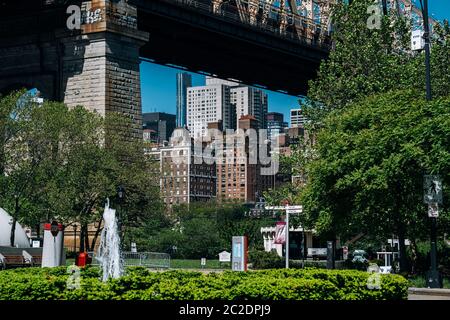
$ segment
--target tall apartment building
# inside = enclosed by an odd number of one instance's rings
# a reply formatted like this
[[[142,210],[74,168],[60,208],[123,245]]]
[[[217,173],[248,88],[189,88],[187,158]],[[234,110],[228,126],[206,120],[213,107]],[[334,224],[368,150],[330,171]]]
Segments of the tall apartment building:
[[[269,112],[271,113],[267,113],[266,118],[268,134],[268,139],[272,140],[273,137],[278,136],[283,133],[285,132],[285,131],[288,127],[288,123],[284,121],[284,116],[282,113],[274,112]]]
[[[253,88],[245,86],[240,86],[231,88],[231,103],[236,106],[237,119],[241,119],[241,116],[250,115],[254,116],[257,122],[257,126],[259,129],[263,129],[267,128],[266,117],[268,110],[268,99],[267,94],[260,89]],[[239,128],[239,121],[237,121],[237,128]]]
[[[187,123],[187,88],[192,86],[192,76],[187,73],[177,73],[176,78],[177,83],[176,88],[177,88],[176,109],[176,123],[177,127],[186,127]]]
[[[292,128],[299,127],[304,127],[306,119],[303,113],[302,109],[291,109],[290,113],[291,117],[291,126]]]
[[[190,132],[192,138],[196,138],[206,135],[208,123],[222,121],[223,127],[225,129],[235,129],[235,108],[231,105],[230,98],[230,87],[222,84],[214,84],[210,85],[187,88],[187,127]]]
[[[144,140],[155,143],[161,144],[165,141],[169,141],[170,138],[176,126],[175,121],[176,115],[160,112],[153,112],[151,113],[143,113],[143,128]]]
[[[268,96],[263,90],[242,85],[239,83],[228,80],[224,80],[211,77],[206,77],[206,85],[213,85],[222,84],[230,87],[230,100],[236,109],[236,128],[239,128],[239,120],[241,116],[247,115],[251,115],[255,117],[258,123],[258,128],[262,129],[267,128],[266,117],[268,110]]]
[[[160,170],[161,174],[160,181],[161,195],[165,204],[169,206],[176,204],[188,204],[193,202],[208,201],[216,197],[216,166],[213,161],[206,162],[198,158],[194,151],[194,145],[187,129],[177,128],[173,136],[168,145],[160,148]]]
[[[217,198],[221,201],[252,202],[256,200],[257,195],[261,195],[263,191],[267,190],[273,183],[273,176],[261,175],[261,164],[251,162],[250,152],[254,152],[258,153],[260,151],[252,149],[248,139],[241,132],[237,132],[227,137],[223,140],[234,140],[233,145],[225,144],[224,155],[233,155],[232,159],[226,156],[222,159],[217,159]],[[239,121],[239,127],[243,130],[258,128],[258,123],[254,116],[249,115],[241,117]]]

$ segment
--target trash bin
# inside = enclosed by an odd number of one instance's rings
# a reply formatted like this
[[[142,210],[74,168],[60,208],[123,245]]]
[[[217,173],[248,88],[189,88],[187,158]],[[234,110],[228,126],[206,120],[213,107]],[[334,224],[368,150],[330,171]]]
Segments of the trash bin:
[[[88,264],[89,256],[86,252],[80,252],[76,258],[76,265],[80,267],[83,267],[87,265]]]

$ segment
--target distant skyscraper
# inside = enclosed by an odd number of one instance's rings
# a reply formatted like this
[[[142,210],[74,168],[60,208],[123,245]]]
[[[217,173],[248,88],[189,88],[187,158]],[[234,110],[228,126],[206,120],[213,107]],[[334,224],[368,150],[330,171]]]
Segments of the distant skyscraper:
[[[302,109],[291,109],[291,127],[293,128],[300,127],[304,127],[305,122],[306,120],[304,115]]]
[[[177,73],[177,94],[176,117],[176,125],[179,127],[187,127],[187,88],[192,86],[192,76],[187,73]]]
[[[284,121],[284,115],[280,113],[276,112],[269,112],[266,117],[268,133],[268,139],[273,139],[271,138],[282,133],[284,133],[285,129],[288,127],[288,123]]]

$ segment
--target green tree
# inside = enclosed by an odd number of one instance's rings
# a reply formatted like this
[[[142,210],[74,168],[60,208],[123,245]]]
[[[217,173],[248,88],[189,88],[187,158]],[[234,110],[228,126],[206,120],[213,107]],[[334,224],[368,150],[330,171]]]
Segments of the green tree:
[[[5,97],[0,98],[0,206],[4,208],[10,213],[12,217],[10,245],[14,247],[16,222],[24,222],[29,223],[35,219],[36,209],[32,200],[39,191],[36,187],[35,183],[38,176],[38,168],[43,158],[36,152],[37,146],[30,132],[32,112],[37,108],[37,104],[33,102],[32,97],[24,91],[12,93]]]
[[[410,52],[411,23],[402,16],[397,15],[395,11],[391,11],[388,15],[382,16],[380,28],[370,29],[367,24],[370,15],[367,11],[368,7],[374,4],[372,0],[355,0],[349,5],[343,2],[339,2],[332,8],[332,19],[334,27],[332,38],[334,46],[328,59],[322,62],[317,78],[309,82],[308,100],[304,103],[304,108],[315,125],[331,110],[338,108],[343,108],[348,104],[373,94],[386,92],[392,90],[416,89],[420,96],[425,96],[425,60],[423,52]],[[446,96],[450,94],[449,68],[450,64],[450,30],[448,20],[443,23],[435,25],[432,43],[431,67],[432,69],[433,93],[435,97]]]
[[[53,219],[57,219],[65,224],[81,223],[80,249],[92,250],[101,230],[103,208],[106,198],[110,198],[114,207],[118,207],[117,188],[120,184],[125,187],[127,196],[119,211],[123,232],[153,217],[161,208],[153,161],[145,156],[142,139],[133,138],[131,119],[119,114],[113,114],[105,119],[95,112],[91,112],[80,106],[70,109],[62,103],[46,101],[43,105],[37,105],[20,91],[0,100],[0,131],[2,135],[0,142],[1,169],[0,180],[0,205],[9,211],[15,221],[19,221],[31,226]],[[97,221],[97,231],[90,244],[88,240],[88,226]],[[15,236],[13,229],[11,242]]]
[[[399,236],[401,257],[406,258],[404,239],[427,239],[429,224],[426,207],[423,203],[423,174],[441,174],[445,185],[450,184],[450,98],[441,98],[431,102],[420,99],[417,91],[399,91],[370,97],[362,101],[347,105],[346,109],[333,111],[324,121],[322,130],[318,133],[316,146],[318,158],[307,165],[308,182],[301,195],[310,227],[315,228],[320,234],[338,235],[347,239],[356,234],[363,233],[374,236],[395,234]],[[450,227],[448,205],[442,209],[439,221],[440,235]],[[401,261],[402,270],[405,270],[405,261]],[[444,198],[450,196],[448,187]]]

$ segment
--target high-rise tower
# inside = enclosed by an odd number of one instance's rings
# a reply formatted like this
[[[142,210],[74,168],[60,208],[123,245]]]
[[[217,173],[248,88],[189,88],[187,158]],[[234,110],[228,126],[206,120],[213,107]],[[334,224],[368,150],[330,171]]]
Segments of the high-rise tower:
[[[177,89],[176,122],[177,127],[186,127],[187,123],[187,88],[192,86],[192,76],[187,73],[177,73]]]

